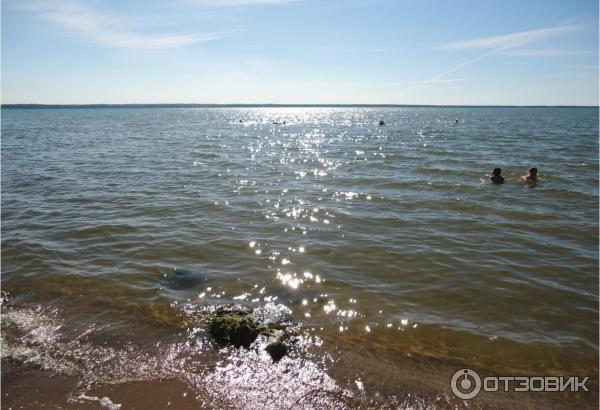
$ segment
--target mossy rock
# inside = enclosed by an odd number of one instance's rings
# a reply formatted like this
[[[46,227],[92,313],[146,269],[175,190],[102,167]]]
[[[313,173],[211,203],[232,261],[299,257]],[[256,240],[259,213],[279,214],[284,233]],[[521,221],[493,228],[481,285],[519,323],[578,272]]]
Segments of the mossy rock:
[[[237,305],[225,305],[216,310],[215,316],[211,319],[209,331],[212,337],[219,343],[225,345],[232,345],[236,347],[243,347],[247,348],[255,341],[259,334],[263,331],[263,327],[251,316],[251,311],[243,306]]]
[[[280,361],[288,352],[288,348],[287,344],[282,341],[278,340],[267,345],[265,349],[270,355],[274,362]]]
[[[232,345],[236,347],[242,347],[249,348],[259,335],[264,335],[267,339],[265,349],[269,354],[275,363],[282,359],[289,351],[289,345],[291,337],[298,332],[298,328],[282,323],[272,323],[264,324],[253,315],[253,310],[244,306],[235,304],[227,304],[219,307],[215,312],[211,320],[209,328],[210,335],[221,345]]]

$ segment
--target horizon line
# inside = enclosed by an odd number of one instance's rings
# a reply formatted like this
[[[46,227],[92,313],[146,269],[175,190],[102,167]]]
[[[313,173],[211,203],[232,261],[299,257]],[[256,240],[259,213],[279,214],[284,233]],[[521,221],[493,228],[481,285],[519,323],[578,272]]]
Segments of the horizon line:
[[[63,108],[409,108],[413,107],[436,108],[600,108],[600,105],[575,105],[571,104],[563,105],[528,105],[508,104],[504,105],[492,104],[391,104],[387,103],[379,104],[364,104],[358,103],[340,104],[336,103],[330,104],[312,104],[292,103],[288,104],[282,103],[115,103],[60,104],[16,103],[0,104],[0,108],[13,109],[34,109],[38,108],[42,109]]]

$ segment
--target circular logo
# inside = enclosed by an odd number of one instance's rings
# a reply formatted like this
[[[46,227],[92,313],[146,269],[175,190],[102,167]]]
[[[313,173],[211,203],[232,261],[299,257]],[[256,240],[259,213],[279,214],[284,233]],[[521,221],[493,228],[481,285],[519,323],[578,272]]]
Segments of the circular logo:
[[[454,373],[451,380],[451,388],[454,395],[461,399],[468,400],[477,396],[481,389],[481,380],[478,374],[473,369],[461,369]]]

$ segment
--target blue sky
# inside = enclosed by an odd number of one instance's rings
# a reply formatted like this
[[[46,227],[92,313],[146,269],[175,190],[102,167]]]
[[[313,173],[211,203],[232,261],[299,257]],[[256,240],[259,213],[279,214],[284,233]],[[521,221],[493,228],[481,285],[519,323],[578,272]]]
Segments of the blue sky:
[[[2,103],[337,103],[579,105],[598,105],[598,0],[506,0],[500,1],[452,0],[152,0],[136,1],[90,0],[2,0]]]

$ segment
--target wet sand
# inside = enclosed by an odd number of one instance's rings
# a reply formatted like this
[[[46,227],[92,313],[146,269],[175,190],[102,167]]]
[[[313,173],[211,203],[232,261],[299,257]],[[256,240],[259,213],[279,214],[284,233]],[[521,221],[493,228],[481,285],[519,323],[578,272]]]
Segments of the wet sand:
[[[94,386],[86,391],[83,397],[79,393],[77,377],[59,375],[33,367],[2,360],[2,409],[15,409],[61,408],[66,409],[111,409],[110,404],[101,405],[99,400],[105,397],[117,408],[126,409],[195,409],[199,408],[214,409],[230,408],[235,409],[254,409],[258,407],[250,402],[233,403],[216,399],[204,390],[195,390],[181,380],[163,380]],[[337,408],[358,409],[377,408],[448,409],[463,408],[486,409],[514,409],[517,402],[519,408],[567,409],[572,408],[597,408],[598,397],[597,393],[590,396],[568,396],[550,393],[481,393],[475,400],[463,401],[454,398],[449,391],[448,381],[455,369],[443,364],[431,362],[426,366],[422,364],[418,366],[409,363],[402,369],[390,366],[371,371],[359,368],[355,369],[365,380],[375,382],[376,378],[383,377],[401,380],[395,389],[379,391],[375,394],[365,393],[344,401],[325,404],[322,408]],[[348,354],[340,360],[339,366],[351,367],[357,358],[355,354]],[[286,408],[315,408],[312,406],[299,406],[291,401]]]

